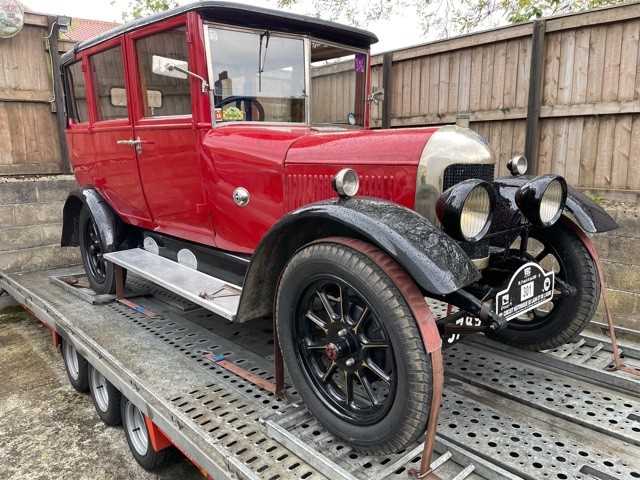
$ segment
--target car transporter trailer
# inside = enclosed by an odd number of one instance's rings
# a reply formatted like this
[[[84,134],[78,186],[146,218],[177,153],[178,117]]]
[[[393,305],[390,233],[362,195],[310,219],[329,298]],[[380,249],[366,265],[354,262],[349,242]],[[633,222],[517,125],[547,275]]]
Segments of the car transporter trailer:
[[[296,479],[367,480],[408,478],[419,467],[423,445],[392,455],[362,456],[324,430],[300,403],[296,391],[287,385],[286,399],[278,399],[269,388],[274,378],[272,324],[257,322],[241,325],[230,323],[170,292],[129,274],[125,298],[93,294],[80,268],[0,275],[0,287],[52,331],[54,343],[67,342],[144,414],[154,450],[173,445],[212,479]],[[470,337],[445,349],[446,380],[430,479],[569,479],[630,480],[640,478],[640,377],[627,371],[608,371],[613,351],[607,337],[585,332],[575,343],[542,354],[517,350],[479,336]],[[640,351],[630,343],[621,348],[627,367],[640,368]],[[433,312],[444,315],[447,305],[431,304]]]

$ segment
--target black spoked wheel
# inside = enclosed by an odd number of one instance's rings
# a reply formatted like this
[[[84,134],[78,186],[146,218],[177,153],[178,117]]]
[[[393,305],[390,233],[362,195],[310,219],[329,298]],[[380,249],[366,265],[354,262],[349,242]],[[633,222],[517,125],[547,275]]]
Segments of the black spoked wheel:
[[[529,260],[537,262],[546,271],[554,270],[556,279],[554,294],[552,300],[529,312],[510,321],[506,328],[494,334],[500,340],[513,345],[533,350],[544,350],[558,347],[570,341],[582,331],[594,315],[600,297],[600,285],[596,265],[584,245],[573,231],[559,224],[551,228],[532,231],[528,240],[526,252]],[[574,290],[573,294],[568,294],[566,289],[561,289],[561,284]]]
[[[100,230],[88,208],[83,207],[80,214],[79,223],[79,235],[81,254],[86,274],[89,282],[92,288],[96,293],[103,294],[110,294],[115,292],[115,274],[113,265],[104,259],[105,249],[103,240],[100,234]]]
[[[297,351],[305,376],[327,408],[345,420],[362,425],[372,424],[384,417],[392,404],[396,393],[397,373],[388,334],[376,313],[361,293],[342,279],[329,275],[319,275],[307,288],[299,302],[296,317],[296,336],[299,340]]]
[[[317,243],[301,249],[289,262],[278,285],[276,313],[278,336],[289,375],[308,408],[327,429],[360,451],[373,454],[390,453],[405,448],[417,440],[424,431],[428,417],[431,400],[431,359],[425,350],[414,318],[403,297],[387,274],[364,254],[343,245],[331,243]]]

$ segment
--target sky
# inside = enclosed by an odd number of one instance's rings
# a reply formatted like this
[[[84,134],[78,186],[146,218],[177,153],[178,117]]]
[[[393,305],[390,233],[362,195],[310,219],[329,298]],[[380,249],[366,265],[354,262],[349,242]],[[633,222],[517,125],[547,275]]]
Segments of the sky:
[[[21,0],[25,7],[30,10],[42,13],[64,15],[75,17],[122,22],[122,11],[127,8],[128,0],[115,0],[114,6],[110,0]],[[377,53],[418,44],[435,39],[426,37],[415,18],[400,13],[392,17],[381,21],[373,22],[362,27],[375,33],[381,41],[372,46],[372,52]],[[277,0],[235,0],[235,2],[257,5],[269,8],[276,8]],[[310,13],[304,1],[294,10],[298,13]],[[185,0],[181,0],[180,3],[189,3]]]

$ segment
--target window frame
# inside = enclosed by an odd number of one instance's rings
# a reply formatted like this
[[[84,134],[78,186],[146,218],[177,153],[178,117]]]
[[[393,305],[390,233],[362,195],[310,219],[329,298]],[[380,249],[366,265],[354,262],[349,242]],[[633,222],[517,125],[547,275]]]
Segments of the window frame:
[[[90,122],[91,126],[117,126],[130,124],[132,111],[131,106],[131,91],[127,71],[127,55],[124,43],[124,36],[119,36],[82,52],[83,60],[85,63],[85,77],[87,88],[89,88],[87,95],[90,106],[89,110]],[[91,57],[105,51],[119,46],[121,50],[121,58],[124,75],[124,80],[127,99],[127,117],[103,120],[98,118],[98,106],[97,99],[95,95],[95,81],[91,64]]]
[[[181,27],[185,27],[185,44],[187,49],[189,71],[197,71],[194,67],[194,53],[192,47],[193,43],[191,39],[190,28],[187,15],[182,15],[161,22],[155,23],[131,32],[127,34],[127,48],[129,53],[130,81],[134,85],[135,99],[133,109],[135,123],[140,126],[147,125],[172,123],[170,124],[190,124],[194,121],[197,108],[196,95],[201,90],[191,76],[188,77],[191,107],[191,113],[179,115],[169,115],[145,116],[142,86],[136,44],[140,39]]]
[[[305,102],[305,122],[249,121],[244,120],[219,122],[215,122],[215,107],[211,102],[210,106],[211,124],[213,128],[229,125],[261,125],[284,126],[305,126],[310,127],[316,125],[311,122],[312,117],[311,65],[311,42],[317,42],[334,47],[348,49],[356,53],[365,54],[365,70],[366,74],[365,83],[365,95],[370,89],[370,52],[366,49],[362,49],[321,39],[308,35],[299,35],[273,30],[269,30],[273,35],[286,38],[302,39],[304,44],[305,88],[306,93]],[[204,21],[203,26],[203,36],[206,59],[206,67],[210,85],[213,78],[213,57],[209,40],[209,27],[260,34],[264,29],[251,28],[210,21]],[[365,99],[364,113],[365,117],[364,125],[356,127],[360,129],[369,128],[369,103]],[[323,124],[319,126],[326,127],[330,124]]]
[[[67,128],[86,126],[90,123],[90,104],[88,96],[88,85],[85,73],[86,67],[83,56],[75,59],[73,61],[63,65],[62,71],[65,113],[67,122],[66,123]],[[70,71],[71,65],[80,64],[80,73],[84,82],[85,94],[85,101],[87,104],[87,111],[86,120],[82,121],[77,121],[73,114],[77,112],[77,106],[75,92],[72,82],[72,76],[70,76]]]

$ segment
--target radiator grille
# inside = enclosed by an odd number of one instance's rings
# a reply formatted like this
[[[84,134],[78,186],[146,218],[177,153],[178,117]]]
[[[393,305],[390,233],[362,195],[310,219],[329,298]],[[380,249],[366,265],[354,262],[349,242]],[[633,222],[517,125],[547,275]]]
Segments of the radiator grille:
[[[449,166],[445,169],[443,181],[443,191],[460,182],[469,179],[476,178],[487,181],[493,181],[495,164],[454,164]]]

